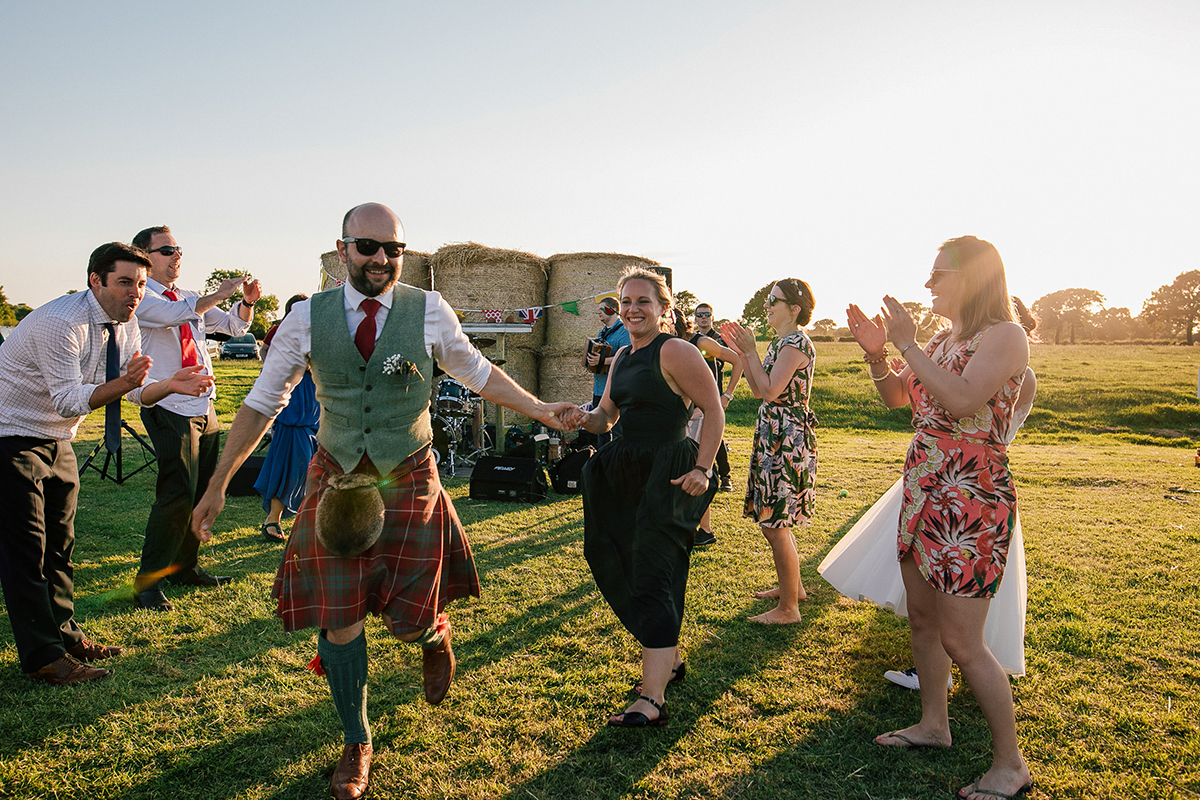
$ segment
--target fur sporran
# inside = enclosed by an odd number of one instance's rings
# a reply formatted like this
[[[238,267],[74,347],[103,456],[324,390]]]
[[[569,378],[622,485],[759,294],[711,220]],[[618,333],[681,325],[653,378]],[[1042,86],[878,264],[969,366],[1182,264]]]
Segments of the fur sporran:
[[[330,476],[328,486],[322,495],[316,510],[316,528],[318,540],[332,554],[343,557],[356,556],[373,546],[381,534],[384,520],[384,505],[375,479],[362,473]]]

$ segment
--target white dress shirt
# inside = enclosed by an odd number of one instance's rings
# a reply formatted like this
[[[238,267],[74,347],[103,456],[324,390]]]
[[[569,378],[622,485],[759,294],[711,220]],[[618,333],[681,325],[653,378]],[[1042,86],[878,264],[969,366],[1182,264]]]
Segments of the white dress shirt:
[[[120,374],[124,373],[133,354],[140,346],[139,324],[135,316],[125,323],[114,322],[89,289],[51,300],[26,316],[0,348],[0,436],[23,436],[57,440],[72,440],[82,419],[92,411],[90,400],[97,386],[106,383],[107,323],[113,323],[120,352]],[[138,387],[125,396],[135,404],[140,404],[143,387]]]
[[[259,377],[244,402],[253,409],[273,419],[287,403],[292,389],[299,381],[308,367],[311,350],[311,302],[307,300],[294,304],[291,311],[279,325]],[[493,366],[466,337],[453,310],[438,292],[425,292],[424,341],[427,353],[435,359],[441,369],[464,384],[469,390],[479,393],[486,384]],[[360,306],[366,297],[347,283],[344,287],[346,320],[349,334],[353,338],[361,321],[367,316]],[[382,304],[375,314],[377,340],[382,332],[394,297],[390,291],[373,298]]]
[[[213,375],[211,359],[205,343],[206,333],[219,332],[234,336],[242,335],[250,329],[251,321],[243,320],[236,310],[226,312],[215,306],[204,313],[203,318],[195,310],[196,302],[201,295],[195,291],[174,288],[180,300],[169,300],[162,293],[170,288],[151,278],[147,282],[145,295],[136,312],[141,331],[141,354],[150,356],[152,363],[147,383],[168,379],[182,367],[182,356],[180,326],[186,324],[190,326],[198,357],[203,365],[205,374]],[[215,395],[215,383],[201,397],[172,393],[157,404],[161,407],[185,417],[205,416]]]

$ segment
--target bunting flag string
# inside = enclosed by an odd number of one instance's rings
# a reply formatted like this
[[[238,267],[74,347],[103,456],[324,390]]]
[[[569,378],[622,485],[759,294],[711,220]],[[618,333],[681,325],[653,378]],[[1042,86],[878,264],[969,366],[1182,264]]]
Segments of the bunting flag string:
[[[580,317],[579,303],[588,300],[598,301],[606,297],[616,297],[616,292],[609,291],[587,296],[557,303],[518,309],[476,309],[452,308],[461,318],[462,314],[470,312],[483,314],[488,323],[500,323],[511,314],[516,316],[523,323],[533,326],[542,317],[544,310],[552,308],[559,308],[566,312]],[[322,267],[321,272],[323,278],[333,283],[333,288],[344,285],[345,280],[337,278]]]

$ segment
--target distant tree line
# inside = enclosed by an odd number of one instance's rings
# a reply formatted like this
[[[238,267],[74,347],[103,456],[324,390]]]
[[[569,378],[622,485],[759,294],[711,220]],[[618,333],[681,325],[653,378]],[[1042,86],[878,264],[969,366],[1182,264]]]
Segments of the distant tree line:
[[[1200,269],[1181,273],[1173,282],[1154,291],[1136,317],[1125,307],[1105,308],[1105,296],[1095,290],[1072,288],[1056,291],[1034,301],[1031,308],[1039,322],[1038,333],[1042,341],[1056,344],[1092,341],[1182,340],[1188,345],[1195,343],[1200,325]],[[768,284],[758,291],[745,306],[742,320],[763,333],[767,333],[765,315],[762,304],[773,284]],[[941,320],[926,306],[917,302],[905,302],[905,306],[917,322],[921,338],[927,338],[940,326]],[[850,338],[850,333],[844,324],[829,318],[815,320],[808,328],[814,335],[831,339]]]
[[[3,286],[0,286],[0,326],[9,327],[14,326],[29,313],[34,309],[24,303],[15,305],[10,304],[3,290]]]

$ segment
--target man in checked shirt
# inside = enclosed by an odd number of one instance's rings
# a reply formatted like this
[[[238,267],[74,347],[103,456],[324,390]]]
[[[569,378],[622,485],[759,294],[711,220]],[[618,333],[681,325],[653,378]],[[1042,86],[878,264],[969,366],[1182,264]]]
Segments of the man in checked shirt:
[[[213,382],[196,367],[177,370],[166,380],[143,386],[151,367],[151,358],[140,354],[140,332],[134,313],[143,296],[150,261],[143,251],[115,242],[96,248],[88,262],[87,291],[68,294],[46,303],[25,317],[0,350],[0,515],[0,579],[21,667],[31,678],[55,685],[70,685],[107,676],[109,671],[86,663],[118,655],[122,648],[93,643],[74,622],[72,553],[79,474],[71,442],[84,415],[126,396],[133,404],[154,404],[171,393],[201,395]],[[109,370],[109,353],[119,360],[115,369]]]

